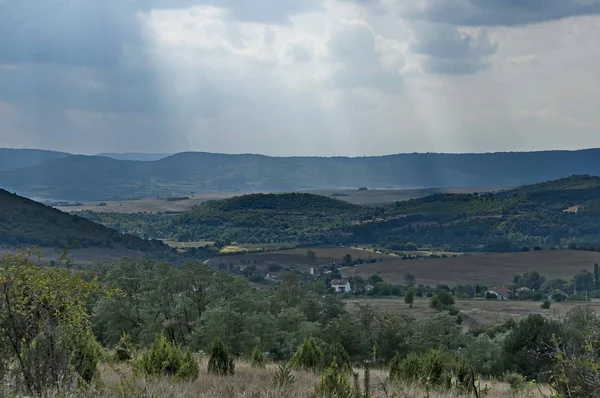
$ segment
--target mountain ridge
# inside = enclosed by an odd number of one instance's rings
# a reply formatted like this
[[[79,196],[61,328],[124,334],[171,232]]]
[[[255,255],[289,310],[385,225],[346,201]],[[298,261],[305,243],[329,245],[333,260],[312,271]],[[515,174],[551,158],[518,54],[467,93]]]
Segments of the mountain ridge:
[[[276,157],[250,154],[219,154],[204,152],[183,152],[153,161],[119,160],[107,157],[78,155],[48,160],[36,165],[20,169],[0,171],[0,187],[28,196],[65,200],[119,200],[136,197],[197,192],[239,191],[254,192],[268,192],[310,189],[339,189],[364,187],[381,189],[446,187],[459,186],[517,186],[582,174],[600,174],[600,149],[519,152],[501,152],[464,154],[426,153],[401,154],[370,157]]]

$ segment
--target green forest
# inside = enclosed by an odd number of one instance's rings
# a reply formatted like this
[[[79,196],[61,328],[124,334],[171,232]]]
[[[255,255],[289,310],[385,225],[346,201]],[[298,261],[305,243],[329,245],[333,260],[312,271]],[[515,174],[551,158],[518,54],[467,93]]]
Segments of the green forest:
[[[600,364],[597,353],[600,320],[592,308],[584,306],[575,307],[559,320],[535,313],[491,328],[471,330],[464,328],[452,294],[444,289],[437,290],[430,300],[434,315],[416,317],[378,310],[364,305],[350,312],[337,295],[323,294],[323,282],[302,283],[299,274],[287,273],[276,289],[265,291],[254,290],[245,278],[224,272],[213,273],[206,265],[191,262],[179,267],[155,261],[126,259],[82,272],[71,273],[60,260],[53,266],[39,263],[27,254],[5,256],[2,262],[0,306],[0,379],[9,382],[0,384],[0,394],[25,394],[37,396],[60,396],[77,391],[77,396],[131,396],[123,392],[139,393],[136,381],[166,376],[173,385],[198,378],[200,364],[208,359],[208,372],[221,377],[232,377],[238,363],[250,363],[258,369],[268,363],[278,367],[271,380],[272,396],[287,396],[296,381],[293,372],[310,372],[321,380],[314,386],[297,386],[312,389],[311,397],[384,397],[373,393],[369,371],[378,372],[381,384],[400,392],[403,385],[423,388],[427,393],[438,392],[453,396],[474,396],[489,388],[481,381],[495,378],[509,384],[514,394],[536,385],[548,385],[558,396],[581,397],[594,396]],[[98,384],[99,368],[107,364],[117,369],[130,369],[134,376],[121,376],[110,384]],[[363,386],[352,382],[352,369],[362,369],[367,381]],[[405,306],[413,305],[414,294],[408,287]]]
[[[0,189],[0,243],[14,246],[35,244],[40,246],[81,248],[90,247],[112,247],[116,245],[121,245],[130,249],[156,253],[168,251],[168,247],[158,240],[145,240],[133,235],[123,234],[112,229],[75,215],[71,215],[20,196],[19,196]]]
[[[438,194],[427,197],[375,207],[352,205],[337,199],[308,194],[257,194],[204,203],[185,214],[128,214],[81,212],[81,216],[119,231],[147,238],[160,238],[184,241],[214,241],[246,243],[288,243],[300,245],[329,244],[373,244],[391,250],[405,250],[409,247],[415,247],[456,251],[493,251],[498,252],[553,248],[577,247],[595,249],[600,243],[600,178],[582,175],[495,193],[457,194]]]

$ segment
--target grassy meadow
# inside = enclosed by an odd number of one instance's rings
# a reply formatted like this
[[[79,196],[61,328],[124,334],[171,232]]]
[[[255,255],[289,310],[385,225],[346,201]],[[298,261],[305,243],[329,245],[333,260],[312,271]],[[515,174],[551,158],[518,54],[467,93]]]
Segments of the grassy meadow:
[[[218,376],[208,373],[206,369],[207,359],[200,359],[200,375],[196,381],[180,381],[167,377],[158,378],[139,375],[135,375],[130,366],[121,364],[102,364],[94,389],[87,396],[112,398],[117,397],[211,398],[314,398],[315,386],[320,381],[320,376],[310,372],[292,371],[295,381],[289,388],[283,390],[272,387],[272,380],[277,365],[269,364],[264,368],[254,368],[246,361],[236,361],[236,373],[231,376]],[[453,397],[458,398],[467,397],[467,395],[446,394],[431,392],[428,396],[422,388],[397,384],[389,381],[387,372],[380,370],[371,370],[371,398],[421,398],[427,396],[431,398]],[[513,395],[508,384],[497,381],[481,381],[481,385],[491,387],[487,398],[501,398]],[[537,398],[544,397],[535,386],[521,393],[518,397]],[[357,369],[362,380],[365,373]],[[547,388],[542,386],[541,391],[548,394]]]

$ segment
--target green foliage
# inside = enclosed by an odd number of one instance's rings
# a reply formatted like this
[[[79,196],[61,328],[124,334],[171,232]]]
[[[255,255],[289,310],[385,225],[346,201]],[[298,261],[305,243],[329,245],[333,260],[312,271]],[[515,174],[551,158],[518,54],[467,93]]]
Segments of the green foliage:
[[[356,387],[349,378],[350,373],[350,369],[346,368],[340,368],[335,362],[326,369],[320,381],[315,385],[315,396],[319,398],[352,398],[356,397]]]
[[[542,302],[541,307],[543,309],[549,309],[551,306],[551,301],[547,299]]]
[[[224,376],[233,374],[235,370],[235,363],[233,357],[229,355],[227,348],[224,343],[220,340],[216,340],[213,344],[211,349],[211,353],[208,364],[208,372],[211,373]]]
[[[409,304],[410,308],[412,308],[416,294],[416,290],[414,287],[410,287],[406,292],[404,299],[405,304]]]
[[[278,365],[275,372],[272,377],[271,382],[271,388],[279,392],[285,391],[292,387],[296,383],[296,379],[291,372],[292,368],[290,363],[284,363]]]
[[[0,189],[0,243],[12,245],[23,244],[35,244],[40,246],[59,247],[81,247],[96,246],[111,247],[117,244],[141,251],[164,252],[169,249],[165,244],[159,241],[148,241],[129,235],[123,235],[114,230],[87,220],[76,215],[71,215],[56,209]]]
[[[183,379],[189,379],[193,380],[197,379],[199,372],[198,364],[196,360],[189,350],[184,350],[174,344],[168,342],[165,335],[157,335],[152,345],[142,353],[137,364],[138,369],[149,375],[168,375]]]
[[[251,363],[252,367],[260,368],[264,368],[266,363],[266,361],[263,353],[260,349],[259,347],[255,347],[252,353],[251,358]]]
[[[298,369],[316,371],[323,367],[324,356],[322,351],[313,338],[305,339],[305,340],[292,359],[292,364],[294,368]]]
[[[6,377],[17,381],[17,386],[30,395],[42,395],[50,390],[60,390],[74,382],[87,383],[91,381],[96,371],[96,366],[101,355],[101,351],[92,334],[86,304],[90,294],[101,290],[96,283],[86,281],[82,273],[73,273],[65,267],[65,256],[61,257],[53,266],[44,266],[34,259],[33,252],[5,255],[2,262],[2,272],[0,276],[0,347],[3,356],[0,367],[9,372]],[[5,366],[11,363],[15,365],[9,368]]]
[[[324,353],[324,363],[336,363],[340,367],[346,366],[351,367],[351,360],[349,354],[341,343],[337,342],[328,346]]]
[[[552,337],[561,335],[562,329],[560,324],[556,321],[548,319],[539,314],[530,314],[519,322],[516,327],[511,330],[504,341],[504,348],[505,362],[510,364],[510,369],[527,377],[538,377],[543,378],[543,374],[549,370],[550,364],[550,358],[549,354],[550,348],[549,343]]]
[[[502,377],[502,381],[508,384],[510,388],[512,398],[516,398],[518,396],[526,389],[527,385],[526,379],[521,375],[517,373],[511,372],[506,372]]]
[[[563,342],[557,337],[553,337],[549,342],[551,346],[550,354],[552,358],[552,363],[549,381],[551,387],[557,392],[556,396],[574,398],[584,398],[597,396],[600,391],[600,361],[598,357],[597,351],[600,341],[597,330],[588,330],[585,336],[583,343],[579,345],[567,344]]]
[[[389,376],[391,380],[402,380],[403,376],[403,370],[402,366],[403,364],[399,354],[400,353],[396,353],[392,359],[389,364]]]
[[[455,303],[453,297],[448,291],[444,290],[440,290],[431,298],[430,303],[430,307],[434,309],[441,310],[448,310],[452,309]]]
[[[162,238],[189,240],[218,240],[223,236],[235,236],[237,242],[273,242],[303,244],[329,244],[366,242],[397,250],[406,250],[424,246],[450,249],[456,251],[516,251],[526,248],[566,248],[571,244],[588,249],[600,246],[600,207],[586,206],[600,195],[600,178],[586,176],[573,177],[496,193],[474,194],[440,194],[378,207],[356,206],[329,198],[305,194],[253,195],[202,204],[189,213],[180,216],[149,214],[124,214],[84,212],[83,216],[112,228],[117,225],[120,231],[152,236],[159,232]],[[583,205],[577,214],[562,211],[576,205]],[[416,228],[412,226],[416,222],[423,223],[422,227]],[[396,242],[415,242],[402,246]]]
[[[135,344],[130,334],[128,333],[124,333],[115,348],[115,359],[120,362],[126,362],[134,358],[135,352]]]

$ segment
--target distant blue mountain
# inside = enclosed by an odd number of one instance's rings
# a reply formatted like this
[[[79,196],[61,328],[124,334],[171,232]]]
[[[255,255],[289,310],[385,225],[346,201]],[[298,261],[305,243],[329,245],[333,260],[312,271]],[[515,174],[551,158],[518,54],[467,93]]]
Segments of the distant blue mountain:
[[[48,160],[62,159],[72,155],[68,153],[54,151],[33,149],[12,149],[0,148],[0,171],[5,171],[12,170],[34,166]]]
[[[112,158],[118,160],[143,161],[154,161],[162,159],[172,155],[173,154],[167,153],[100,153],[95,156],[102,156]]]
[[[266,192],[310,189],[373,188],[418,188],[484,186],[518,186],[583,174],[600,175],[600,148],[576,151],[556,151],[465,154],[419,153],[357,158],[341,157],[272,157],[248,154],[230,155],[186,152],[151,161],[119,160],[104,156],[72,156],[48,160],[30,167],[0,171],[0,187],[26,196],[67,200],[107,200],[178,193],[227,191],[232,192]]]

